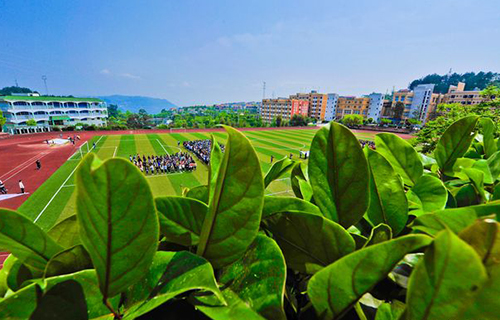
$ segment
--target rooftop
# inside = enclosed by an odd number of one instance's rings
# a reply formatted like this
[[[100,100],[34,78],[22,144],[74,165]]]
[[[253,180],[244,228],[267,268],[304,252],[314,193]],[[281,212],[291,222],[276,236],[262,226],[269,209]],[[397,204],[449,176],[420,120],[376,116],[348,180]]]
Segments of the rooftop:
[[[0,100],[17,101],[46,101],[69,102],[103,102],[103,100],[96,98],[85,98],[71,97],[49,96],[27,96],[9,95],[7,96],[0,96]]]

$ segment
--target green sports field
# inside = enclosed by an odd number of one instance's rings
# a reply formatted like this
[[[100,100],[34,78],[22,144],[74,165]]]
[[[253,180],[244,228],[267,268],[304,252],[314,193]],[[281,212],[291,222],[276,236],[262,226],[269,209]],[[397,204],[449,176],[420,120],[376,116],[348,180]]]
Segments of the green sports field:
[[[48,229],[57,222],[66,217],[75,213],[75,196],[74,172],[81,158],[77,154],[57,170],[18,210],[35,221],[44,229]],[[97,145],[94,151],[102,160],[114,157],[121,157],[128,158],[130,154],[153,155],[186,151],[182,146],[177,147],[177,141],[209,139],[212,134],[218,142],[225,143],[227,136],[225,132],[185,132],[181,133],[149,134],[95,136],[89,142],[90,147],[94,141]],[[298,159],[300,151],[308,150],[316,130],[272,130],[248,131],[244,132],[254,146],[261,161],[261,166],[264,173],[269,170],[271,154],[278,160],[293,153],[293,158]],[[180,195],[184,188],[207,184],[208,167],[197,160],[198,167],[196,171],[189,173],[182,173],[155,175],[146,176],[154,196],[175,195]],[[292,194],[289,179],[284,178],[274,182],[267,188],[266,193],[284,196]],[[372,141],[374,134],[370,133],[361,133],[358,138]]]

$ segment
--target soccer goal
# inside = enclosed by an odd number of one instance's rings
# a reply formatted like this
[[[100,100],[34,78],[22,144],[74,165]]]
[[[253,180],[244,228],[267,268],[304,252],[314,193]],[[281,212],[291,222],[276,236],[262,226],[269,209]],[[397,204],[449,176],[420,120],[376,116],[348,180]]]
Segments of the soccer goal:
[[[86,141],[79,147],[78,148],[75,153],[74,153],[67,159],[70,160],[79,160],[81,159],[92,150],[92,149],[91,145],[90,147],[88,141]]]

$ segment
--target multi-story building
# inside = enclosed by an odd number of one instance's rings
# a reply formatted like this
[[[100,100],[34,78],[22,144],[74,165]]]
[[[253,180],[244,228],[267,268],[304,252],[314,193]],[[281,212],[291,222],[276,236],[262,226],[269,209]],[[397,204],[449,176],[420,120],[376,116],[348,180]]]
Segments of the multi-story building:
[[[315,119],[319,121],[325,121],[325,116],[327,105],[328,95],[326,94],[317,93],[317,91],[312,91],[309,93],[299,93],[290,96],[290,99],[305,100],[309,102],[309,107],[308,116]]]
[[[456,86],[450,85],[448,92],[444,96],[442,102],[445,103],[458,103],[462,104],[471,105],[478,104],[484,101],[483,97],[480,94],[480,90],[465,91],[465,83],[459,82]]]
[[[356,114],[361,115],[365,118],[367,117],[368,111],[370,104],[370,97],[342,96],[338,98],[338,102],[336,112],[336,119],[342,119],[345,115]]]
[[[16,94],[8,96],[0,96],[0,108],[7,120],[3,130],[13,134],[37,132],[50,131],[52,126],[64,126],[75,125],[79,123],[91,125],[102,126],[106,125],[108,114],[105,102],[99,99],[91,98],[80,98],[48,96],[41,96],[35,93],[30,94]],[[27,125],[27,121],[31,119],[36,120],[36,125]]]
[[[373,122],[379,122],[379,120],[381,116],[384,102],[383,95],[384,94],[378,93],[373,93],[367,96],[370,100],[367,117],[368,119],[371,118],[375,121]]]
[[[419,120],[424,124],[435,111],[437,106],[443,100],[443,95],[439,94],[433,92],[435,85],[433,84],[420,84],[412,90],[404,89],[394,92],[392,104],[393,108],[397,106],[398,103],[404,103],[404,110],[402,120],[413,118]]]
[[[335,119],[338,101],[339,95],[334,93],[332,93],[327,95],[327,100],[325,113],[324,120],[329,122],[334,120]]]
[[[278,98],[276,99],[265,99],[262,101],[261,114],[262,120],[265,122],[272,122],[273,119],[280,115],[283,120],[289,121],[295,114],[299,114],[304,116],[308,115],[309,104],[309,100],[303,100],[287,98]]]

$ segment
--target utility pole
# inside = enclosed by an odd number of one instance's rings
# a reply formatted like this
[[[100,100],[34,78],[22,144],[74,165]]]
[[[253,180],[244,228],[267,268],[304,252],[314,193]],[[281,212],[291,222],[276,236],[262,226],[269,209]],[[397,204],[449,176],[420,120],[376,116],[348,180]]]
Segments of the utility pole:
[[[264,80],[263,85],[263,101],[265,99],[266,89],[266,83]]]
[[[41,77],[44,82],[45,87],[46,91],[46,95],[50,94],[48,92],[47,81],[47,77],[46,75],[42,75],[42,77]]]
[[[15,79],[15,83],[16,87],[19,87],[17,79]]]

